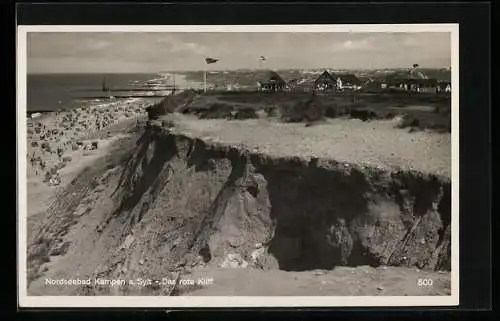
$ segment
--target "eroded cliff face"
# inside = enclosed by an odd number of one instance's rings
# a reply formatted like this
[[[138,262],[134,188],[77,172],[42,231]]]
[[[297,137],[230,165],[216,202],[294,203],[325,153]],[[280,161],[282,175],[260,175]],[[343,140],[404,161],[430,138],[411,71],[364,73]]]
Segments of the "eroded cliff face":
[[[363,168],[330,160],[315,159],[308,161],[297,158],[273,158],[240,148],[169,133],[168,129],[152,126],[145,130],[135,146],[115,169],[100,178],[99,184],[112,191],[99,197],[112,200],[111,205],[94,211],[100,211],[101,221],[96,228],[96,237],[106,241],[110,250],[94,268],[93,275],[134,278],[139,276],[160,277],[180,266],[190,266],[203,260],[205,265],[220,265],[229,253],[236,253],[248,262],[255,262],[256,243],[259,249],[258,268],[297,271],[317,269],[331,269],[343,262],[348,265],[384,265],[413,266],[423,269],[450,270],[450,207],[450,180],[415,172],[388,172],[371,168]],[[352,242],[348,251],[343,251],[341,246],[332,246],[329,230],[340,218],[345,222],[344,243],[347,234]],[[37,243],[49,248],[55,246],[54,240],[40,234],[39,238],[32,241],[29,249],[35,252]]]
[[[208,247],[212,263],[216,262],[232,251],[248,258],[256,243],[269,244],[268,251],[275,260],[276,268],[288,270],[305,270],[319,268],[332,268],[339,263],[339,256],[325,238],[329,228],[339,217],[345,220],[353,240],[352,250],[347,260],[349,265],[405,265],[434,269],[450,269],[449,257],[450,183],[432,176],[409,172],[390,173],[368,168],[359,168],[329,160],[306,161],[296,158],[273,159],[264,155],[254,154],[242,149],[171,134],[151,129],[144,136],[124,174],[124,179],[119,186],[123,196],[114,216],[129,215],[133,225],[139,223],[145,215],[167,218],[173,216],[180,221],[182,233],[177,230],[173,233],[182,235],[185,249],[174,249],[171,254],[180,258]]]

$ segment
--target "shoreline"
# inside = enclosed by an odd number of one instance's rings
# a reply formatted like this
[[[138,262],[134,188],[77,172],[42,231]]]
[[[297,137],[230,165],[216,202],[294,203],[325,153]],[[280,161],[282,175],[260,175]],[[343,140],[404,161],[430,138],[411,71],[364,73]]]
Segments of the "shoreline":
[[[41,112],[38,117],[32,118],[27,116],[27,167],[28,217],[33,217],[46,211],[57,196],[58,192],[63,190],[80,173],[94,161],[108,152],[112,143],[126,136],[130,129],[147,118],[146,108],[159,102],[163,98],[152,98],[146,96],[139,98],[134,98],[99,101],[91,101],[83,102],[79,107]],[[174,94],[179,94],[186,90],[186,75],[160,72],[155,77],[144,82],[154,82],[159,85],[171,77],[175,77],[178,88]]]
[[[76,97],[73,97],[73,102],[79,102],[72,106],[65,107],[55,106],[49,109],[40,108],[27,106],[26,112],[28,119],[32,119],[28,115],[39,113],[43,115],[58,112],[69,112],[74,109],[81,108],[86,108],[92,106],[98,106],[130,99],[161,99],[157,97],[152,97],[146,94],[128,98],[117,98],[111,101],[107,99],[98,97],[91,97],[84,99]],[[171,77],[175,77],[175,83],[178,88],[176,90],[185,90],[186,76],[182,74],[163,72],[150,73],[153,78],[145,80],[136,80],[132,79],[128,81],[136,86],[139,85],[139,88],[131,88],[131,91],[136,92],[148,93],[157,89],[160,93],[170,92],[170,89],[167,90],[163,89],[166,85],[170,85],[167,80]],[[97,92],[101,90],[97,89],[91,91]],[[121,91],[128,91],[126,90],[118,90]],[[164,90],[159,90],[160,88]]]
[[[156,103],[152,100],[132,99],[85,107],[80,107],[67,111],[51,112],[34,119],[28,119],[27,136],[27,189],[28,217],[44,212],[54,200],[59,191],[63,190],[84,168],[90,166],[95,159],[105,154],[112,143],[121,137],[132,127],[147,117],[145,108]]]

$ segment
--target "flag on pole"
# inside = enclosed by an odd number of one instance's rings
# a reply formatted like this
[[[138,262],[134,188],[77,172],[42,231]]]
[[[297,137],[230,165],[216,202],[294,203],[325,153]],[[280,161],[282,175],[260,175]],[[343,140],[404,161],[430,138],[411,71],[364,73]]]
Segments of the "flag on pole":
[[[215,63],[220,60],[217,58],[206,57],[205,60],[206,64],[211,64]],[[204,92],[208,91],[207,90],[207,72],[206,67],[203,74],[204,82]]]
[[[259,65],[260,69],[262,69],[262,65],[265,60],[266,62],[266,57],[264,56],[260,56],[259,59]]]
[[[212,64],[217,62],[218,61],[220,60],[216,58],[212,58],[208,57],[206,58],[205,59],[206,63],[208,64]]]

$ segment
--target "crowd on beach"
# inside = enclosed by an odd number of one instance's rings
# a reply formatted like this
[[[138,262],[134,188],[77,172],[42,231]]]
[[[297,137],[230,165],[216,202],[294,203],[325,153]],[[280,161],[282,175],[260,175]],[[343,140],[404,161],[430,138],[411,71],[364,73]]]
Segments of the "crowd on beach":
[[[78,150],[90,152],[99,148],[99,140],[89,140],[89,136],[96,133],[105,132],[107,128],[122,121],[141,117],[146,114],[146,107],[154,103],[135,98],[126,100],[120,100],[92,106],[78,108],[67,111],[52,112],[39,118],[29,119],[27,131],[28,137],[28,163],[29,173],[42,177],[47,184],[55,186],[61,184],[61,179],[59,175],[59,170],[66,166],[73,159],[69,154]]]

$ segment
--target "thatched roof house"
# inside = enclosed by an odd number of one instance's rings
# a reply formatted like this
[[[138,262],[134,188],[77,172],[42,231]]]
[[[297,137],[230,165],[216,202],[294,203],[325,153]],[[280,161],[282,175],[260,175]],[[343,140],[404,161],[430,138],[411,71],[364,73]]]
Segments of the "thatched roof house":
[[[342,86],[360,86],[362,85],[362,81],[356,76],[353,74],[339,74],[337,77],[337,79],[341,78],[340,79],[342,83]]]
[[[386,83],[378,79],[370,79],[363,83],[362,90],[365,92],[381,92],[383,89],[383,84],[387,85],[386,84]]]
[[[272,82],[278,84],[286,84],[285,80],[276,72],[274,71],[268,71],[266,75],[266,78],[267,82]]]
[[[390,77],[380,81],[383,84],[388,88],[402,87],[410,82],[410,79],[408,78],[402,78]]]
[[[285,81],[277,72],[273,71],[268,71],[262,79],[257,82],[258,84],[259,90],[272,91],[281,91],[285,89],[287,84]]]
[[[336,83],[335,88],[340,91],[347,90],[358,90],[362,88],[363,82],[357,77],[353,74],[339,74],[333,77],[336,79]]]
[[[329,72],[325,70],[315,81],[314,84],[314,89],[323,90],[332,89],[336,87],[337,82],[335,78]]]
[[[410,90],[420,92],[437,92],[439,91],[437,79],[410,79],[408,83],[410,88]]]
[[[433,92],[440,91],[440,85],[437,79],[421,78],[402,78],[390,77],[381,83],[383,83],[383,88],[390,89],[394,89],[407,91],[422,92]]]
[[[451,81],[438,81],[438,90],[441,92],[451,92]]]

